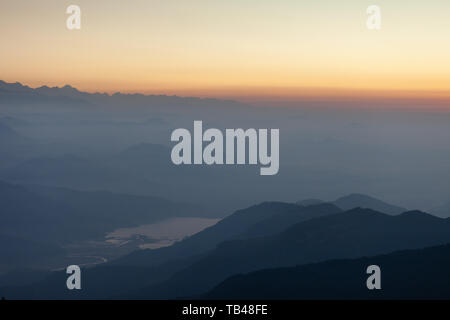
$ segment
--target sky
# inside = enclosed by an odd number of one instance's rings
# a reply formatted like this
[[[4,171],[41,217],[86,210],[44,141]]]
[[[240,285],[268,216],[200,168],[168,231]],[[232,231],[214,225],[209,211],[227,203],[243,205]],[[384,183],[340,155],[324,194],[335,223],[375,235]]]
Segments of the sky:
[[[0,79],[10,82],[20,82],[34,87],[42,85],[57,86],[68,84],[89,92],[134,92],[222,97],[271,96],[291,99],[300,96],[370,94],[450,97],[450,0],[341,0],[326,0],[305,1],[297,0],[191,0],[187,1],[117,0],[39,0],[1,0],[0,5]],[[71,3],[81,7],[81,30],[67,30],[66,25],[66,9]],[[367,7],[374,4],[381,8],[381,30],[370,30],[366,27]]]

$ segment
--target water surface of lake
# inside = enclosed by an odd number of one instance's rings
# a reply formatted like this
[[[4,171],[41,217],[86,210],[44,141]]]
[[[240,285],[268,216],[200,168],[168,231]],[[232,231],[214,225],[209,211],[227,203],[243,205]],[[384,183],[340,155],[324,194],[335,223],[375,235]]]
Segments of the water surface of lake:
[[[179,218],[172,218],[153,224],[148,224],[130,228],[121,228],[109,233],[106,237],[111,241],[126,241],[136,235],[143,235],[153,240],[150,242],[142,245],[139,247],[153,249],[171,245],[175,242],[199,232],[206,228],[215,224],[221,219],[206,218],[183,217]]]

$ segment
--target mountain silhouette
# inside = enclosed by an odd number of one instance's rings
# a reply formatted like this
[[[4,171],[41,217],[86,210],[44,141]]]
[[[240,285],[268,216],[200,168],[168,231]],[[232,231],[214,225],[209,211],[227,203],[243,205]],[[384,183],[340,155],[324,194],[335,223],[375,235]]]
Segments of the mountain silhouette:
[[[140,144],[134,145],[127,148],[121,152],[111,157],[108,161],[108,165],[113,168],[116,168],[125,172],[129,172],[135,175],[147,177],[152,180],[159,179],[167,180],[170,176],[171,170],[175,165],[173,165],[170,159],[170,148],[160,144],[142,143]]]
[[[445,218],[450,217],[450,202],[443,204],[442,206],[436,207],[431,210],[430,209],[431,213],[437,216]]]
[[[4,146],[19,145],[30,143],[30,139],[27,138],[21,135],[13,129],[7,125],[0,121],[0,146]]]
[[[65,154],[65,155],[50,157],[46,156],[29,159],[8,169],[3,171],[2,176],[3,180],[19,183],[36,184],[59,187],[64,187],[85,190],[105,190],[116,191],[120,193],[130,193],[130,189],[133,190],[139,188],[150,191],[159,189],[159,184],[141,177],[132,175],[119,169],[110,167],[106,163],[81,157],[73,154]]]
[[[162,198],[113,193],[104,191],[87,192],[68,189],[37,186],[21,186],[0,181],[0,216],[2,220],[0,227],[0,232],[26,236],[27,234],[64,242],[76,239],[102,236],[106,233],[120,227],[128,227],[160,221],[169,217],[196,216],[202,216],[202,208],[198,206],[189,204],[172,202]],[[90,221],[87,225],[84,221]],[[51,228],[52,232],[48,232]]]
[[[91,106],[91,103],[78,94],[75,94],[75,91],[67,86],[62,88],[54,87],[56,88],[49,88],[45,86],[40,88],[33,89],[18,82],[14,83],[10,83],[0,80],[0,103],[9,105],[20,106],[26,106],[30,104],[39,105],[47,105],[47,108],[52,106],[55,107],[57,106],[60,110],[70,108],[74,106],[78,107],[85,106]],[[85,97],[90,96],[86,92]]]
[[[250,106],[230,100],[224,100],[209,98],[185,97],[162,95],[128,94],[117,92],[113,94],[99,93],[90,93],[81,91],[69,85],[61,87],[54,87],[42,86],[38,88],[32,88],[18,82],[14,83],[10,83],[0,80],[0,104],[11,105],[22,108],[31,105],[36,105],[45,106],[45,109],[59,112],[62,110],[90,109],[99,110],[101,109],[110,111],[114,108],[125,106],[145,106],[150,107],[154,110],[165,111],[172,109],[182,112],[188,105],[190,110],[199,108],[207,112],[214,111],[210,109],[221,108],[225,106],[248,109]]]
[[[290,266],[341,258],[352,258],[363,256],[381,254],[403,249],[420,248],[450,242],[450,224],[448,219],[441,219],[422,212],[414,211],[395,216],[391,216],[368,209],[359,208],[348,211],[301,222],[274,236],[256,238],[223,242],[212,251],[187,268],[177,273],[167,281],[141,290],[128,296],[134,298],[152,298],[161,299],[192,296],[206,291],[233,274],[255,271],[259,269]]]
[[[273,299],[416,299],[450,299],[450,245],[445,245],[413,250],[398,251],[385,255],[381,255],[350,260],[336,260],[293,267],[262,270],[243,275],[237,275],[229,278],[200,298],[207,299],[252,299],[256,300]],[[366,272],[367,267],[371,265],[378,265],[381,270],[381,290],[367,290],[366,281],[369,276]]]
[[[321,203],[323,204],[318,204],[306,206],[302,206],[299,208],[293,208],[267,218],[260,222],[256,223],[251,226],[244,232],[237,237],[243,239],[272,235],[276,234],[283,231],[289,227],[300,222],[319,217],[334,214],[342,211],[335,205],[328,203]]]
[[[275,202],[267,202],[238,211],[209,228],[204,230],[169,247],[151,250],[141,250],[114,261],[92,268],[83,271],[84,277],[89,279],[89,285],[79,292],[70,292],[60,286],[60,282],[64,281],[65,273],[55,273],[39,283],[22,288],[9,288],[4,291],[6,296],[21,298],[26,297],[39,298],[66,298],[70,299],[91,298],[106,298],[130,292],[142,287],[163,281],[179,271],[188,267],[200,259],[217,245],[225,240],[252,236],[253,225],[261,225],[268,234],[272,234],[289,222],[293,223],[314,217],[341,211],[333,205],[327,204],[305,208],[294,204]],[[116,279],[112,283],[109,279]],[[270,224],[264,223],[267,219]],[[139,281],[136,276],[140,275]]]
[[[367,195],[355,193],[339,198],[332,202],[334,204],[343,210],[348,210],[356,208],[366,208],[392,215],[396,215],[407,211],[407,209],[392,205],[380,200]]]
[[[270,235],[282,231],[288,226],[298,222],[310,219],[317,216],[335,213],[340,211],[337,207],[327,204],[303,208],[293,204],[278,202],[267,202],[244,209],[239,210],[210,227],[169,247],[136,251],[113,262],[119,265],[127,265],[146,266],[157,265],[172,259],[183,258],[204,253],[215,248],[216,245],[224,241],[236,238],[249,238],[260,235]]]

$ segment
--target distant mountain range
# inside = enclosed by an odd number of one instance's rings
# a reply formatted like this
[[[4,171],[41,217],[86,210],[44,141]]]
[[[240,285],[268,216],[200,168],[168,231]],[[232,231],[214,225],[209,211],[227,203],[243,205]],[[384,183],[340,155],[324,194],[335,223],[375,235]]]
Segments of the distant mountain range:
[[[20,133],[17,128],[26,127],[27,125],[17,118],[3,117],[0,120],[0,151],[1,157],[0,166],[0,170],[5,170],[13,167],[30,157],[34,157],[45,150],[42,145],[39,145],[34,139]]]
[[[149,191],[158,189],[158,184],[154,182],[138,176],[133,176],[126,172],[110,166],[106,163],[99,161],[88,159],[71,154],[51,157],[46,156],[29,159],[22,162],[3,171],[1,174],[2,179],[16,183],[29,184],[40,184],[49,186],[64,187],[85,190],[119,190],[126,193],[128,189],[132,189],[135,185]]]
[[[388,214],[395,215],[405,212],[407,209],[387,203],[378,199],[362,194],[355,193],[347,196],[342,197],[332,202],[334,204],[343,210],[348,210],[359,207],[362,208],[367,208],[384,213]]]
[[[36,184],[84,190],[105,190],[118,193],[122,193],[157,196],[174,199],[186,202],[191,200],[190,193],[199,194],[216,186],[215,180],[222,180],[230,176],[231,172],[240,171],[240,180],[253,174],[244,168],[219,168],[187,166],[175,166],[170,159],[170,148],[166,145],[147,143],[140,143],[129,147],[119,152],[102,157],[81,156],[70,153],[22,157],[3,168],[0,163],[0,179],[14,183],[29,184]],[[210,195],[208,205],[218,211],[218,206]],[[40,145],[27,147],[28,150],[38,149],[44,149]],[[198,181],[198,190],[192,188],[192,181]],[[4,155],[9,155],[11,150],[10,147],[4,149]],[[220,213],[221,217],[230,211],[224,208]],[[223,192],[218,192],[216,197],[222,197]],[[202,201],[197,198],[197,202]]]
[[[450,202],[449,202],[447,203],[446,203],[441,206],[431,209],[431,213],[437,216],[445,218],[450,217]]]
[[[330,202],[338,207],[343,210],[348,210],[356,208],[367,208],[384,213],[388,214],[395,215],[408,211],[407,209],[387,203],[381,200],[372,197],[367,195],[356,193],[354,193],[349,195],[341,197],[335,200]],[[296,202],[299,205],[303,206],[307,206],[326,202],[319,199],[307,199]]]
[[[21,135],[13,129],[7,125],[0,119],[0,148],[1,146],[5,146],[12,147],[10,146],[29,144],[31,141],[27,138]]]
[[[61,87],[53,87],[43,86],[36,88],[29,87],[18,82],[14,83],[10,83],[0,80],[0,104],[22,106],[31,105],[45,105],[48,107],[53,107],[57,106],[57,110],[63,111],[68,109],[84,107],[97,108],[108,106],[110,111],[113,107],[134,106],[144,106],[156,108],[163,110],[169,108],[179,108],[187,105],[191,108],[196,108],[209,109],[226,105],[229,107],[237,106],[247,108],[248,106],[234,101],[205,98],[171,96],[165,95],[130,94],[117,92],[113,94],[99,93],[90,93],[81,91],[69,85]]]
[[[21,186],[0,181],[0,188],[1,194],[0,203],[2,223],[0,229],[3,234],[9,233],[24,236],[28,234],[47,239],[53,238],[61,242],[71,241],[73,239],[101,236],[119,227],[127,227],[158,221],[176,216],[201,216],[205,214],[200,206],[184,203],[176,203],[160,198],[118,194],[101,191],[93,192],[77,191],[68,189],[37,186]],[[53,228],[49,234],[47,228]],[[88,225],[84,221],[89,221]]]
[[[236,275],[224,281],[206,294],[200,297],[204,299],[253,299],[257,300],[292,299],[402,299],[450,299],[450,244],[439,246],[413,250],[399,251],[385,255],[381,255],[350,260],[333,260],[315,264],[311,264],[293,267],[262,270],[243,275]],[[381,290],[368,290],[366,286],[367,275],[365,271],[369,265],[378,265],[381,270]]]

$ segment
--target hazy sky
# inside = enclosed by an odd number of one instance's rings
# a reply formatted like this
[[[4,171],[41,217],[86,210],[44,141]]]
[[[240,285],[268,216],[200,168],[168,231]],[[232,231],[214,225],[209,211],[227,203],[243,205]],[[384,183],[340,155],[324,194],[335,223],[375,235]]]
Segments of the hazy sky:
[[[318,0],[312,1],[290,0],[195,0],[183,1],[163,0],[159,1],[143,0],[75,0],[71,1],[53,0],[0,0],[0,79],[12,82],[18,81],[32,86],[70,84],[87,91],[116,91],[227,96],[268,95],[292,96],[315,93],[311,88],[345,89],[347,93],[356,89],[373,90],[429,91],[436,95],[445,95],[450,92],[450,0],[379,0],[375,1],[355,0]],[[366,7],[373,4],[380,5],[382,14],[382,27],[380,31],[367,30],[366,25]],[[82,12],[81,30],[69,31],[66,27],[66,8],[71,4],[80,5]]]

